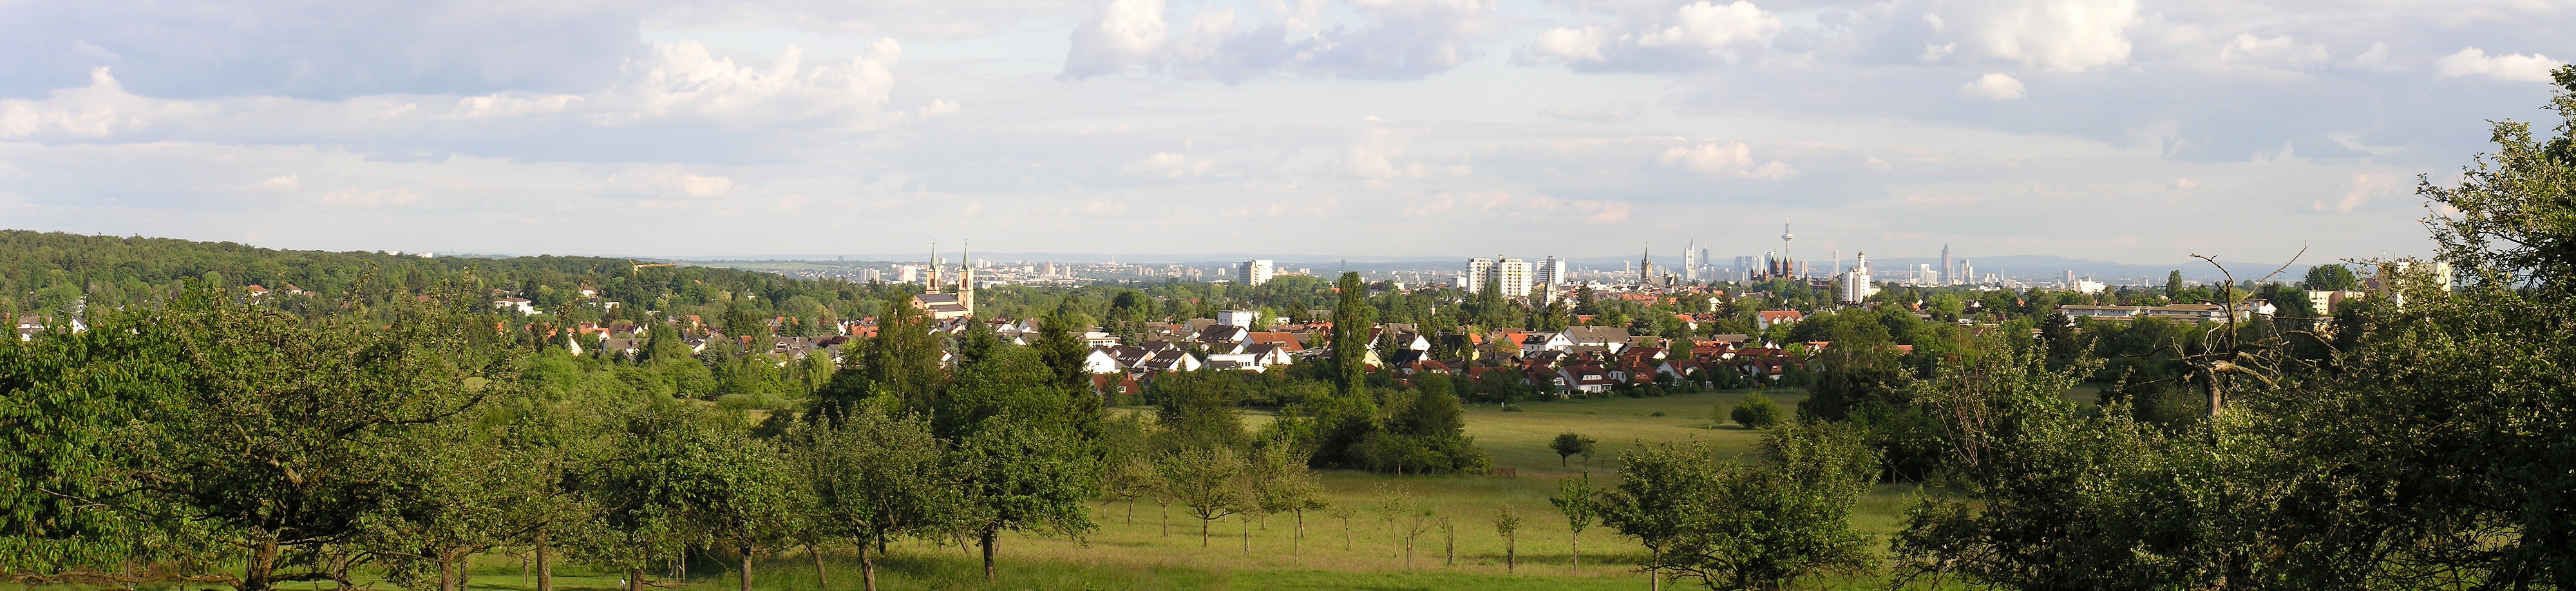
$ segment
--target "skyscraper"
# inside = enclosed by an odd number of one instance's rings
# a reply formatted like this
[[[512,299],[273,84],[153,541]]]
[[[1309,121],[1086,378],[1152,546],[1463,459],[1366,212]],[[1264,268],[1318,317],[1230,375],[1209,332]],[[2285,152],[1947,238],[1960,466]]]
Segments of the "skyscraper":
[[[1948,245],[1946,243],[1941,249],[1940,276],[1935,285],[1946,285],[1958,283],[1957,275],[1954,273]]]
[[[1696,245],[1695,238],[1686,247],[1684,254],[1684,266],[1683,275],[1686,280],[1695,281],[1700,280],[1700,250]]]
[[[1463,277],[1465,284],[1464,290],[1470,293],[1480,293],[1484,282],[1491,273],[1495,263],[1495,259],[1477,258],[1468,260]]]

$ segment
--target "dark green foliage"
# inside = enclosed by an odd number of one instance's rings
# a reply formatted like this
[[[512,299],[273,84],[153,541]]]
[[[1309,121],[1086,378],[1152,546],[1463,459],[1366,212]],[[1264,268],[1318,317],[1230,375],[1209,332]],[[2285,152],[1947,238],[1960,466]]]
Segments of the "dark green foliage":
[[[2311,267],[2306,273],[2301,283],[2302,287],[2309,290],[2338,291],[2357,289],[2361,284],[2359,278],[2349,267],[2339,264],[2324,264]]]
[[[463,306],[406,305],[395,331],[333,323],[311,329],[285,313],[231,301],[210,286],[196,285],[165,307],[92,312],[99,322],[90,332],[49,334],[44,345],[10,344],[5,355],[8,402],[0,411],[0,436],[13,442],[0,460],[19,493],[0,498],[10,568],[97,569],[98,550],[187,558],[201,556],[209,543],[250,550],[240,589],[268,589],[280,581],[335,578],[336,574],[315,564],[319,547],[357,537],[372,514],[393,509],[411,485],[434,474],[412,461],[432,424],[457,416],[494,397],[514,396],[518,387],[512,361],[477,336]],[[109,491],[71,504],[47,491]],[[101,533],[132,536],[114,540],[82,540]],[[280,572],[294,566],[317,566],[308,572]],[[37,563],[48,554],[69,560]]]
[[[1754,429],[1770,429],[1785,419],[1783,409],[1768,398],[1758,393],[1749,393],[1729,412],[1729,417],[1742,426]]]
[[[1366,382],[1368,370],[1365,359],[1376,310],[1365,303],[1366,286],[1357,273],[1345,273],[1335,285],[1339,299],[1334,311],[1331,335],[1332,355],[1330,360],[1335,370],[1334,379],[1345,396],[1360,394]]]
[[[1601,523],[1640,541],[1650,552],[1643,565],[1650,575],[1695,578],[1716,589],[1775,589],[1795,580],[1824,573],[1863,570],[1872,562],[1868,538],[1848,522],[1857,498],[1867,492],[1878,462],[1857,429],[1833,423],[1811,421],[1765,437],[1763,444],[1763,464],[1718,463],[1698,444],[1656,444],[1621,453],[1621,483],[1598,499]]]
[[[1575,455],[1583,455],[1588,459],[1593,452],[1597,443],[1595,439],[1572,432],[1566,432],[1555,437],[1551,442],[1550,446],[1551,450],[1560,456],[1561,465],[1565,464],[1568,458]]]

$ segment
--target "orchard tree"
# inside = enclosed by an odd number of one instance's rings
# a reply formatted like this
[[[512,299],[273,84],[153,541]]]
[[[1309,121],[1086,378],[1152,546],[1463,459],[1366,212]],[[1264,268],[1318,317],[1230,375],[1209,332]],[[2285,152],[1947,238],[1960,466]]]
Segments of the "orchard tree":
[[[192,284],[163,308],[93,309],[91,331],[48,335],[45,345],[14,344],[0,361],[9,403],[0,407],[0,436],[12,442],[0,456],[14,485],[0,495],[0,529],[30,543],[8,567],[50,570],[40,578],[96,573],[139,556],[199,557],[227,554],[242,559],[242,574],[228,581],[244,591],[266,591],[281,582],[345,579],[345,569],[322,564],[325,548],[360,538],[369,521],[397,508],[390,494],[438,475],[409,456],[443,425],[495,398],[517,393],[515,353],[498,346],[489,327],[452,293],[388,309],[391,329],[372,320],[306,322],[273,308],[236,301],[211,286]],[[132,535],[124,540],[80,540],[89,535]]]
[[[928,537],[953,529],[947,522],[961,503],[958,487],[941,464],[947,443],[933,438],[926,423],[915,418],[895,418],[878,406],[870,405],[844,416],[842,422],[810,424],[795,440],[790,465],[800,472],[816,513],[809,517],[819,529],[854,539],[867,591],[878,589],[877,554],[891,540],[902,537]]]
[[[956,523],[979,543],[987,581],[998,580],[994,563],[998,534],[1007,531],[1046,533],[1078,536],[1096,528],[1082,502],[1097,488],[1096,464],[1085,455],[1086,444],[1067,427],[1007,416],[988,418],[960,440],[954,452],[946,455],[952,476],[961,487],[962,499]]]
[[[1509,505],[1505,504],[1499,508],[1491,518],[1491,523],[1497,533],[1506,543],[1506,560],[1507,574],[1516,574],[1516,551],[1517,533],[1523,524],[1522,518],[1511,509]]]
[[[1164,494],[1174,499],[1202,523],[1202,547],[1209,545],[1211,521],[1244,512],[1253,501],[1245,485],[1247,468],[1243,460],[1229,447],[1191,447],[1166,455],[1155,464],[1158,479],[1164,487]]]
[[[1560,456],[1561,466],[1571,465],[1566,461],[1573,455],[1584,455],[1588,459],[1595,447],[1596,440],[1570,431],[1556,436],[1551,442],[1550,449]]]
[[[1596,491],[1592,487],[1587,475],[1559,479],[1559,493],[1549,500],[1566,517],[1570,530],[1569,539],[1571,555],[1571,571],[1580,572],[1580,550],[1579,539],[1582,532],[1599,520],[1599,506]]]

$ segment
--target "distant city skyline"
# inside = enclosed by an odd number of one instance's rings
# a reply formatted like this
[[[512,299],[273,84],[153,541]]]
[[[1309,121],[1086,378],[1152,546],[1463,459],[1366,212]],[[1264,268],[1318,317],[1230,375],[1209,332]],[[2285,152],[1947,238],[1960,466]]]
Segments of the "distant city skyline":
[[[252,0],[175,4],[112,0],[15,5],[0,31],[0,214],[7,228],[230,241],[293,249],[686,256],[909,251],[933,237],[973,236],[996,252],[1331,252],[1359,256],[1512,252],[1611,257],[1646,239],[1708,249],[1712,262],[1770,251],[1780,219],[1793,219],[1803,260],[1834,252],[2046,254],[2157,265],[2199,254],[2282,261],[2302,247],[2336,259],[2427,254],[2414,178],[2448,183],[2486,145],[2489,120],[2545,120],[2546,72],[2576,52],[2576,4],[2140,3],[2130,0],[1845,3],[1828,0],[1355,1],[984,0],[815,3],[802,0],[615,2],[278,5]]]

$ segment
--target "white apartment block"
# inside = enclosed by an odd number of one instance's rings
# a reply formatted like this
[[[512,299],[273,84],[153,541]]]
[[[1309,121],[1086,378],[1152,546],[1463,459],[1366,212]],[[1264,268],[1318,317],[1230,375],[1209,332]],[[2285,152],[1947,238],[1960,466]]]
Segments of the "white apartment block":
[[[1534,276],[1533,267],[1526,259],[1504,258],[1498,256],[1494,259],[1475,258],[1468,261],[1466,271],[1467,291],[1474,293],[1481,291],[1486,283],[1496,283],[1501,294],[1506,297],[1526,297],[1530,295]]]
[[[1238,267],[1238,284],[1248,287],[1261,285],[1272,279],[1275,275],[1275,260],[1247,260]]]
[[[1560,286],[1570,283],[1570,271],[1566,261],[1552,256],[1538,263],[1532,274],[1533,282],[1542,286]]]

